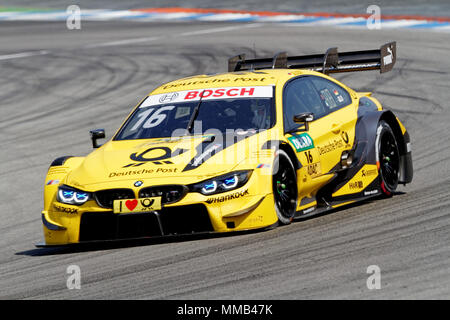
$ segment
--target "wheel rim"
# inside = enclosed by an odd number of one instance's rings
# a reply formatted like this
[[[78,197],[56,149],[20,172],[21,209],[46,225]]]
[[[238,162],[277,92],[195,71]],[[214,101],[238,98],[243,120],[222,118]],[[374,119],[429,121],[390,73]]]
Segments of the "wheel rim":
[[[390,190],[394,190],[396,187],[398,182],[399,164],[399,154],[395,139],[392,134],[386,132],[381,138],[380,145],[381,143],[379,162],[380,160],[380,168],[383,180],[386,185]]]
[[[287,160],[281,157],[279,163],[278,171],[273,177],[273,188],[275,203],[280,213],[286,218],[290,218],[294,215],[296,207],[297,187],[297,183],[295,177],[295,173]]]

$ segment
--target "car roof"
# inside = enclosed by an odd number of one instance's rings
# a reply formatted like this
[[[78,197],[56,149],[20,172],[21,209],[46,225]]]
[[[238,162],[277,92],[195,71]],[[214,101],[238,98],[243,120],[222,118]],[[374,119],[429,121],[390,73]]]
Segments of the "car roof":
[[[316,74],[316,72],[307,70],[285,69],[262,69],[264,70],[232,72],[210,75],[198,75],[180,79],[166,83],[162,85],[150,93],[149,95],[173,92],[178,91],[210,88],[229,87],[256,86],[268,86],[272,85],[276,86],[278,82],[283,83],[292,77],[304,74]]]

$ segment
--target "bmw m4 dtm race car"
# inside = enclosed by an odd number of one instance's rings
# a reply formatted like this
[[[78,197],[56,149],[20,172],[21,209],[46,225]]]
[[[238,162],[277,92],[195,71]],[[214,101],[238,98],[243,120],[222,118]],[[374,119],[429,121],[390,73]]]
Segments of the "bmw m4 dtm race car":
[[[45,241],[39,246],[46,246],[199,233],[222,233],[271,227],[372,197],[392,196],[399,184],[411,183],[413,174],[409,133],[399,119],[368,92],[358,92],[331,77],[332,73],[378,70],[383,73],[391,70],[396,60],[396,43],[383,44],[380,49],[339,53],[335,47],[322,54],[292,57],[282,52],[271,58],[247,59],[242,54],[228,60],[228,72],[214,75],[200,75],[169,82],[154,90],[135,107],[111,139],[100,147],[97,140],[106,137],[103,129],[91,130],[94,151],[86,156],[64,156],[53,161],[48,171],[44,190],[43,229]]]

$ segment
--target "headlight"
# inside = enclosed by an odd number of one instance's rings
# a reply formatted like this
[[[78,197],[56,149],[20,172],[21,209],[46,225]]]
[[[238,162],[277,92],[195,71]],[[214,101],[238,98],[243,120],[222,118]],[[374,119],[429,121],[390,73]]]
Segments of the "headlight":
[[[246,184],[250,177],[252,172],[251,170],[247,171],[239,171],[233,172],[228,174],[213,178],[197,183],[190,186],[191,191],[199,192],[205,195],[209,195],[214,194],[226,192],[235,189],[239,188]]]
[[[67,186],[60,186],[58,189],[57,197],[57,201],[62,203],[76,205],[81,205],[83,204],[91,198],[91,194],[88,192],[81,191]]]

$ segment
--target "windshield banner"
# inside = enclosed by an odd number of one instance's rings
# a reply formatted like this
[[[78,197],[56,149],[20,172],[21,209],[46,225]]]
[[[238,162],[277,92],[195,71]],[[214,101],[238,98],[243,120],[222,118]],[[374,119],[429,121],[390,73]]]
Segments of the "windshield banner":
[[[152,95],[148,96],[141,105],[140,108],[170,103],[177,103],[204,100],[225,99],[248,98],[271,98],[273,95],[273,86],[253,86],[251,87],[226,87],[218,88],[200,89],[188,90]]]

